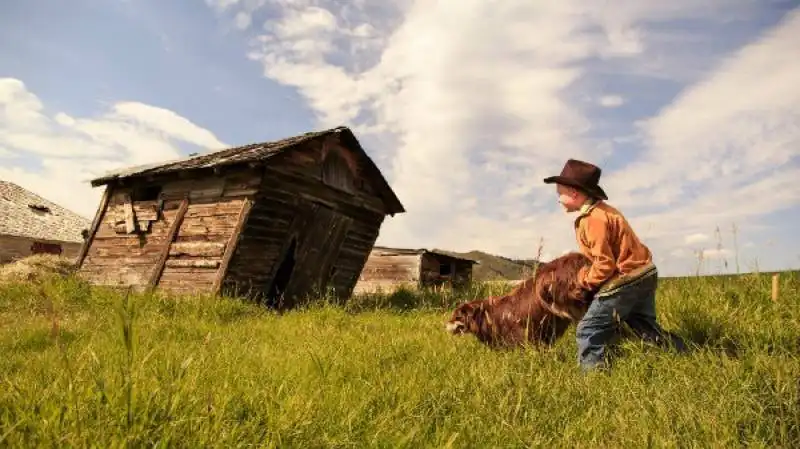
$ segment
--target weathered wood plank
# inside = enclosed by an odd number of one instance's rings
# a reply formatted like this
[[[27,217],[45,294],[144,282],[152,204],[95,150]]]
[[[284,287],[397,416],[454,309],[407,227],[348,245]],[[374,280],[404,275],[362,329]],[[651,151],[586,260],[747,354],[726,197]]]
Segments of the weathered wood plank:
[[[191,208],[186,214],[186,218],[197,218],[230,215],[236,215],[241,208],[242,199],[234,198],[210,204],[193,204]]]
[[[101,266],[96,266],[88,267],[81,272],[81,276],[92,284],[99,285],[127,285],[136,287],[145,286],[148,278],[148,271],[152,268],[152,264],[130,265],[132,266],[118,265],[114,266],[113,269]]]
[[[212,288],[212,294],[219,294],[221,287],[238,242],[242,231],[253,206],[253,200],[249,198],[245,200],[239,215],[236,226],[231,234],[227,243],[225,252]]]
[[[170,271],[165,270],[159,283],[159,288],[165,288],[171,290],[177,285],[185,284],[189,285],[200,284],[204,284],[202,290],[210,293],[213,289],[213,284],[216,274],[216,269],[205,269],[207,273],[195,271],[187,272],[176,272],[172,270],[186,269],[184,268],[169,268]],[[199,268],[193,268],[190,270],[202,270]]]
[[[191,283],[206,284],[212,286],[219,268],[185,267],[169,267],[164,269],[161,279],[159,283],[159,287],[166,286],[171,286],[182,283],[193,284]]]
[[[156,245],[150,245],[141,249],[132,251],[127,249],[124,247],[120,247],[97,249],[87,256],[86,261],[92,260],[94,264],[104,260],[109,260],[114,261],[126,257],[143,257],[148,258],[152,257],[154,261],[160,253],[160,252]]]
[[[136,232],[136,217],[133,208],[131,197],[129,193],[125,193],[124,198],[123,211],[124,209],[125,233],[130,234]]]
[[[269,179],[269,184],[264,186],[263,191],[267,189],[274,190],[282,190],[292,195],[300,193],[309,194],[317,198],[334,202],[338,206],[343,207],[347,205],[354,206],[356,210],[361,209],[370,211],[375,214],[385,216],[384,203],[376,197],[363,195],[350,195],[343,191],[328,186],[317,180],[291,173],[272,167],[265,167],[265,181]]]
[[[173,259],[171,258],[166,261],[166,267],[173,268],[215,268],[220,267],[221,261],[217,259]]]
[[[174,243],[178,242],[181,243],[201,243],[218,242],[222,240],[227,239],[228,235],[227,233],[217,233],[195,234],[191,234],[187,235],[182,233],[177,236],[177,237]]]
[[[136,220],[141,223],[144,222],[156,221],[158,218],[158,210],[151,208],[143,208],[136,205],[133,207]]]
[[[211,282],[164,282],[161,286],[162,289],[168,291],[172,294],[179,295],[184,295],[205,294],[211,289]]]
[[[248,196],[256,194],[259,190],[261,182],[261,173],[246,173],[230,176],[228,179],[222,194],[223,197],[242,196]]]
[[[183,217],[187,210],[189,205],[189,199],[187,196],[182,202],[177,214],[177,215],[172,223],[165,242],[162,244],[163,248],[152,274],[149,284],[151,288],[157,285],[164,269],[165,263],[169,255],[170,246],[175,238],[182,222]]]
[[[190,256],[213,257],[220,257],[224,254],[226,243],[222,242],[173,242],[169,253],[170,257],[175,257],[185,255]]]
[[[193,200],[216,199],[222,196],[225,186],[225,179],[215,179],[200,183],[195,188],[190,191],[190,199]]]
[[[131,235],[109,236],[98,236],[92,246],[90,253],[98,248],[115,247],[142,248],[145,245],[153,243],[158,243],[166,237],[166,231],[161,235]]]
[[[91,256],[87,257],[86,261],[90,262],[92,267],[112,267],[123,266],[146,265],[152,265],[157,259],[158,254],[154,254],[150,255],[133,255],[126,257],[100,257],[100,258]]]

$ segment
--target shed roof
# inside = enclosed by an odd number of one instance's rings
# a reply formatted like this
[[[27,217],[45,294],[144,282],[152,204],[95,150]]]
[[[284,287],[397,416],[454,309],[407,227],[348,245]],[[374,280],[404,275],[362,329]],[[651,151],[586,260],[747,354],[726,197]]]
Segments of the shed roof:
[[[44,240],[70,242],[83,242],[82,231],[89,228],[91,221],[13,183],[0,180],[0,234]]]
[[[404,255],[415,255],[432,254],[438,256],[470,262],[474,264],[481,264],[477,260],[461,256],[457,256],[450,253],[422,248],[417,249],[409,248],[396,248],[381,246],[374,246],[372,252],[374,254],[381,256]]]
[[[118,180],[183,171],[217,167],[256,162],[263,162],[292,149],[298,148],[300,144],[331,135],[337,134],[345,145],[354,150],[364,164],[368,178],[374,185],[387,206],[387,210],[391,214],[405,212],[404,208],[379,169],[361,146],[357,138],[348,127],[341,126],[334,128],[307,133],[274,141],[263,142],[234,147],[213,152],[160,163],[135,166],[113,171],[90,181],[94,187]]]

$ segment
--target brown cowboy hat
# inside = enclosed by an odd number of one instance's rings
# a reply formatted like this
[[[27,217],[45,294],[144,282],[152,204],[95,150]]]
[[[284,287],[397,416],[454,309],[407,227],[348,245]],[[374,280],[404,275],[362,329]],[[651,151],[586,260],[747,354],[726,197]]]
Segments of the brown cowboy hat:
[[[548,184],[555,183],[575,187],[596,198],[607,200],[607,196],[603,189],[598,185],[602,170],[598,167],[590,163],[573,159],[569,159],[565,164],[560,175],[546,178],[543,181]]]

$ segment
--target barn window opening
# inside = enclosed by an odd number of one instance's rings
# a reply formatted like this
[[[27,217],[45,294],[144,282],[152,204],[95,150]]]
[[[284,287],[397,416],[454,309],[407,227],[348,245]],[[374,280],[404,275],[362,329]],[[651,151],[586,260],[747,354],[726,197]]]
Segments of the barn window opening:
[[[153,201],[158,200],[161,193],[161,186],[155,185],[157,186],[152,186],[138,187],[133,190],[131,194],[131,201]]]
[[[441,263],[439,267],[439,274],[443,276],[451,275],[452,273],[452,264],[448,263]]]
[[[32,254],[47,254],[60,255],[62,252],[62,248],[60,244],[49,243],[41,242],[35,242],[31,245],[30,249]]]
[[[51,213],[51,210],[48,206],[40,204],[33,204],[33,203],[28,205],[29,208],[35,211],[45,213]]]
[[[292,238],[290,245],[278,269],[275,274],[272,285],[267,295],[268,306],[274,306],[278,305],[278,300],[282,299],[291,278],[295,263],[296,239]]]
[[[322,166],[322,181],[326,184],[333,187],[350,192],[354,191],[354,181],[348,165],[344,157],[336,151],[332,151],[327,154]]]

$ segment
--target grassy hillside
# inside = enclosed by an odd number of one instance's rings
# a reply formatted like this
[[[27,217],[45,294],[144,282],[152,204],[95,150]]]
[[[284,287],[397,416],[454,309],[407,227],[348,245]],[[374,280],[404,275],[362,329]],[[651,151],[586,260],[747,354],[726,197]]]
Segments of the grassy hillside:
[[[662,282],[659,292],[659,317],[666,327],[692,340],[697,347],[691,355],[679,356],[625,341],[610,375],[581,376],[576,368],[574,339],[571,332],[551,351],[490,351],[471,338],[450,337],[442,329],[452,303],[487,294],[484,286],[458,297],[401,292],[391,296],[356,297],[347,307],[319,306],[279,316],[233,299],[134,296],[126,303],[121,295],[90,288],[73,280],[0,286],[0,447],[81,446],[106,447],[300,447],[307,448],[416,447],[579,447],[583,448],[696,447],[798,447],[800,443],[800,292],[800,277],[794,275],[781,277],[782,298],[775,304],[769,298],[770,280],[765,275],[713,280],[697,278]]]
[[[525,260],[513,259],[498,255],[491,254],[480,251],[473,251],[462,253],[438,249],[436,251],[455,256],[476,260],[481,263],[474,266],[473,274],[473,278],[478,281],[520,279],[528,275],[531,271],[536,261],[532,259]]]

